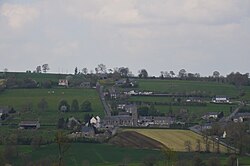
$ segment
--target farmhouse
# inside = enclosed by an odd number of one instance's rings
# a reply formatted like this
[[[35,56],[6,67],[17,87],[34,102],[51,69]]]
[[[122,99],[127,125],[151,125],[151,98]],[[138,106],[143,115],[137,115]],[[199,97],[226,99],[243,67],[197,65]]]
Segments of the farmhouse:
[[[206,120],[213,119],[219,119],[223,117],[224,115],[224,113],[222,112],[210,112],[206,113],[206,114],[202,116],[202,119]]]
[[[130,126],[134,125],[132,123],[132,119],[130,115],[119,115],[115,116],[105,117],[103,120],[103,125],[106,126],[114,127],[117,126]]]
[[[212,102],[215,103],[230,103],[229,98],[225,96],[217,96],[214,98],[212,98]]]
[[[133,104],[129,104],[131,105],[125,105],[124,109],[125,109],[126,112],[131,113],[135,111],[136,109],[137,111],[137,106]]]
[[[21,121],[19,124],[19,128],[22,129],[36,129],[40,128],[40,124],[39,121]]]
[[[58,85],[60,86],[64,86],[68,87],[68,80],[66,79],[59,79]]]
[[[110,116],[106,116],[103,120],[103,126],[109,127],[124,126],[137,126],[138,124],[138,119],[137,108],[134,104],[133,109],[131,109],[132,116],[130,115],[122,115]]]
[[[140,126],[161,126],[168,127],[175,122],[175,119],[170,117],[162,116],[163,117],[159,116],[140,116],[139,118],[139,122]]]
[[[9,108],[5,107],[0,107],[0,120],[4,120],[5,118],[9,116]]]
[[[129,87],[133,87],[137,85],[135,84],[137,84],[135,80],[131,79],[121,79],[117,81],[114,83],[118,86]]]
[[[100,126],[100,124],[101,120],[99,116],[95,116],[97,117],[92,117],[90,120],[90,124],[91,124],[97,128],[101,127]]]
[[[185,101],[188,102],[201,103],[202,101],[200,97],[190,97]]]
[[[68,120],[67,127],[69,128],[73,128],[78,126],[76,125],[80,125],[80,123],[76,118],[72,117],[71,116]]]
[[[160,126],[169,126],[169,125],[174,123],[174,119],[170,117],[168,117],[162,116],[164,117],[156,116],[158,117],[153,117],[154,123],[155,125]]]
[[[238,113],[233,117],[233,121],[235,122],[239,122],[250,121],[250,113],[246,112],[247,113]]]
[[[108,92],[109,90],[109,95],[111,99],[117,99],[119,95],[118,91],[113,87],[111,88],[109,88]]]

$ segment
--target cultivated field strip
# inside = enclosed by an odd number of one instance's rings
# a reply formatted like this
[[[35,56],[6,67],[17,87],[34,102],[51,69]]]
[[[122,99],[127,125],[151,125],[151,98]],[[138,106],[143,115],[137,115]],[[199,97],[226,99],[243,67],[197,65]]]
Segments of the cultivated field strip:
[[[179,151],[182,152],[187,151],[184,144],[185,144],[185,141],[190,141],[191,143],[191,151],[195,151],[196,149],[197,144],[197,140],[200,140],[201,142],[201,150],[204,151],[205,149],[205,145],[202,136],[195,133],[189,130],[179,130],[161,129],[130,129],[139,133],[155,140],[161,143],[167,147],[175,151]],[[221,152],[225,152],[226,148],[224,146],[220,145],[220,148]],[[214,147],[213,146],[211,142],[210,147],[211,152],[216,150],[212,148]]]

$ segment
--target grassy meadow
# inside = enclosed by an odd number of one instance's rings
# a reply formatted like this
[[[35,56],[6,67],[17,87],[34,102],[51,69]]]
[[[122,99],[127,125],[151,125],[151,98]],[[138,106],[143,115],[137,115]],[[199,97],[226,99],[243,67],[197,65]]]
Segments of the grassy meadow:
[[[140,79],[142,80],[137,80],[139,84],[139,90],[170,93],[191,93],[195,92],[204,93],[211,96],[220,95],[225,95],[231,97],[235,97],[239,96],[240,92],[241,91],[234,86],[229,84],[225,84],[213,82],[192,81],[178,80],[172,80],[146,79]],[[250,88],[248,87],[242,87],[243,91],[245,91],[246,95],[249,96],[250,94]]]
[[[105,144],[100,144],[78,143],[71,143],[68,151],[66,151],[64,159],[66,165],[77,166],[82,166],[84,162],[93,165],[101,166],[104,165],[110,166],[113,165],[118,165],[125,162],[130,163],[133,165],[140,165],[145,158],[149,156],[153,156],[156,158],[161,159],[163,156],[160,150],[139,149],[119,147],[111,145]],[[19,156],[27,156],[25,157],[20,157],[16,159],[13,163],[13,165],[18,166],[25,164],[24,162],[29,161],[38,161],[42,159],[50,159],[57,162],[58,156],[58,145],[54,144],[49,145],[45,145],[38,149],[32,149],[32,146],[24,145],[18,146],[19,151],[23,154]],[[3,149],[3,146],[0,146],[0,150]]]
[[[182,109],[186,109],[187,110],[189,114],[195,114],[195,115],[200,117],[206,113],[209,112],[221,112],[221,110],[224,114],[226,116],[230,114],[230,107],[234,108],[237,106],[233,106],[224,104],[208,104],[205,106],[171,106],[173,111],[173,113],[180,113],[178,112]],[[163,113],[168,113],[170,108],[170,106],[158,105],[154,107],[156,108],[156,109]]]
[[[87,163],[92,166],[115,166],[126,163],[130,166],[141,166],[143,161],[150,157],[156,158],[159,166],[165,166],[164,157],[163,153],[159,150],[141,149],[137,149],[125,147],[120,147],[112,145],[106,144],[100,144],[78,143],[72,143],[68,151],[66,151],[64,159],[66,165],[77,166],[83,165]],[[25,163],[38,161],[42,159],[49,159],[56,162],[58,158],[58,146],[55,144],[51,144],[49,145],[43,145],[38,149],[34,149],[29,145],[18,145],[19,157],[12,161],[13,166],[21,166],[25,164]],[[175,160],[184,160],[190,164],[196,154],[205,162],[211,157],[215,157],[219,159],[222,165],[226,165],[229,154],[204,153],[198,153],[190,152],[192,153],[182,152],[175,152]],[[245,156],[239,156],[239,165],[249,165],[250,161],[249,157]],[[0,153],[4,148],[4,146],[0,146]]]
[[[8,72],[5,74],[7,78],[17,78],[15,79],[20,80],[26,78],[30,78],[38,82],[43,82],[45,80],[50,80],[56,82],[58,82],[59,79],[66,79],[64,78],[68,75],[64,74],[58,74],[42,73],[31,73],[15,72]],[[0,74],[2,74],[1,72]]]
[[[191,143],[192,151],[195,151],[196,143],[197,145],[196,141],[199,139],[201,142],[201,150],[204,151],[205,149],[205,145],[202,140],[203,140],[202,136],[195,133],[189,130],[181,130],[163,129],[131,129],[141,134],[156,140],[157,141],[158,141],[167,147],[174,151],[183,152],[187,151],[186,150],[184,144],[185,141],[190,141]],[[222,152],[226,152],[226,147],[225,147],[221,145],[220,148],[220,149]]]
[[[80,105],[83,101],[88,100],[91,102],[93,111],[88,113],[101,116],[102,117],[104,113],[99,97],[95,89],[61,89],[14,89],[6,90],[2,93],[0,93],[0,106],[9,106],[13,107],[18,113],[10,120],[13,122],[17,122],[21,120],[39,119],[42,125],[45,124],[56,124],[59,117],[69,117],[73,116],[80,119],[83,119],[85,112],[72,112],[62,113],[58,111],[58,105],[61,99],[65,99],[71,105],[72,99],[77,99]],[[43,111],[38,109],[38,104],[43,97],[48,103],[48,108]],[[26,105],[30,105],[32,111],[27,111],[26,112],[24,108],[28,106]]]

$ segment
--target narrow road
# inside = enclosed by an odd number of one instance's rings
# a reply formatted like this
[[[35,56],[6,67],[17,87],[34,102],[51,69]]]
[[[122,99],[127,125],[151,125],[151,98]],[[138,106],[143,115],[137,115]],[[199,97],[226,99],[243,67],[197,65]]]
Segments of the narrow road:
[[[234,116],[238,113],[239,109],[239,107],[235,109],[229,116],[221,118],[219,121],[220,122],[227,122],[231,121]]]
[[[105,114],[107,116],[111,116],[111,110],[109,106],[107,104],[105,100],[105,97],[103,91],[103,86],[100,86],[99,91],[98,91],[100,99],[103,105]]]

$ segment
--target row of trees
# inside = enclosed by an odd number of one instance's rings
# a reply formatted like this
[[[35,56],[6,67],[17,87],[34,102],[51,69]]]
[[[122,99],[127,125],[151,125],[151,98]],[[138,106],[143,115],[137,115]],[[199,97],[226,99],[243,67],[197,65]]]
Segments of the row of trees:
[[[42,73],[40,72],[48,73],[46,72],[50,69],[48,64],[43,64],[42,66],[38,65],[40,66],[37,66],[35,72],[38,73]]]
[[[198,79],[204,80],[204,79],[208,81],[227,82],[236,85],[236,86],[247,85],[249,84],[249,75],[248,73],[244,74],[242,74],[238,72],[235,73],[233,72],[229,74],[225,77],[221,75],[219,71],[214,71],[211,76],[205,77],[200,77],[202,76],[198,73],[192,73],[188,72],[184,69],[181,69],[176,75],[174,71],[161,71],[160,74],[159,78],[175,78],[179,79],[196,80],[200,80]],[[122,77],[134,77],[134,76],[128,67],[123,67],[111,69],[107,69],[107,67],[103,64],[99,64],[95,69],[96,74],[107,74],[118,75]],[[148,72],[146,69],[142,69],[138,71],[138,77],[141,78],[148,78],[149,76]],[[83,67],[82,72],[84,74],[88,74],[88,69]],[[79,73],[76,66],[75,70],[75,74],[80,74],[80,71]]]
[[[70,112],[68,111],[76,112],[80,111],[87,112],[91,112],[92,110],[92,105],[90,101],[87,100],[83,101],[79,106],[79,103],[77,99],[74,99],[71,104],[70,106],[67,101],[68,100],[64,100],[64,99],[60,101],[58,106],[58,110],[62,112]]]

